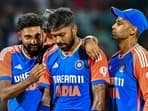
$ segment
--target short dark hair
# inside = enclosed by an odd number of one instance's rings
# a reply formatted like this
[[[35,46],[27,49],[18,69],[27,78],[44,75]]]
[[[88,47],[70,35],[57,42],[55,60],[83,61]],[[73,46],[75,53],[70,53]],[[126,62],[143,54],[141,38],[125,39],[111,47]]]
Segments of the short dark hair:
[[[62,7],[60,8],[55,9],[53,14],[51,14],[48,20],[50,29],[56,29],[64,27],[71,25],[75,23],[74,18],[74,16],[72,10],[69,8]]]
[[[38,26],[42,27],[43,20],[41,16],[37,14],[33,13],[27,13],[25,14],[24,14],[18,19],[17,26],[16,25],[17,31],[18,31],[22,30],[22,29],[27,27]]]

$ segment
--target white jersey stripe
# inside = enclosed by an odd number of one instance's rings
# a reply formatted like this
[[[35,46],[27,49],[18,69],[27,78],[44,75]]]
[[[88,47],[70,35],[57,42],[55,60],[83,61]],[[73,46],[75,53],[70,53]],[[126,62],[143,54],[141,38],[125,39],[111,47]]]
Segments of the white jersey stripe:
[[[144,67],[144,57],[143,59],[142,55],[137,48],[136,46],[135,50],[138,56],[141,66],[142,67]]]
[[[136,47],[135,50],[138,55],[139,60],[142,68],[147,66],[147,61],[146,56],[142,49],[140,47]]]
[[[143,67],[147,67],[148,65],[148,63],[146,55],[142,49],[143,48],[139,47],[138,48],[142,54],[144,58],[145,66]]]

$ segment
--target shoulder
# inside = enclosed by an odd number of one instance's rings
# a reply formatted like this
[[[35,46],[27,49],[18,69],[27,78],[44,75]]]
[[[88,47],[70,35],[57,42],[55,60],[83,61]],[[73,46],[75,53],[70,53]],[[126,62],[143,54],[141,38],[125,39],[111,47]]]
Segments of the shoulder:
[[[14,53],[19,53],[21,50],[21,46],[19,45],[12,45],[14,46],[10,46],[5,48],[1,50],[0,55],[0,59],[1,59],[5,56],[9,56],[13,54]]]
[[[48,48],[46,52],[44,53],[43,58],[43,62],[45,62],[48,58],[49,57],[53,54],[55,54],[58,50],[59,49],[57,45],[53,45],[52,47]]]
[[[137,63],[139,63],[141,67],[147,67],[148,63],[148,54],[147,50],[142,47],[143,46],[138,45],[132,50],[132,54],[134,58],[135,63],[139,62]]]

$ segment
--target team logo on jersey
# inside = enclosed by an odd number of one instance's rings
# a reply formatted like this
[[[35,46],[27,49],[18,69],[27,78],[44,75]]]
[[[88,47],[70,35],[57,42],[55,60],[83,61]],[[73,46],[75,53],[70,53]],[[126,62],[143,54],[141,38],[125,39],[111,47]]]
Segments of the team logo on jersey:
[[[80,70],[84,67],[84,62],[81,60],[77,60],[75,63],[75,69]]]
[[[125,68],[125,66],[123,65],[119,68],[119,72],[124,72]]]

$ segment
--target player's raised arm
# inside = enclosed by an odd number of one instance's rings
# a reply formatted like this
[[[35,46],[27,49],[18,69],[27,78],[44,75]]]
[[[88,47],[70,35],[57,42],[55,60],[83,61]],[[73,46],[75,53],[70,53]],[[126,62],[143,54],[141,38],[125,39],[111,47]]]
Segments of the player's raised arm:
[[[90,64],[91,76],[92,90],[93,98],[92,111],[104,111],[105,106],[106,90],[106,85],[109,81],[108,66],[107,58],[106,57],[102,51],[100,49],[100,55],[98,59],[99,60],[90,60]]]
[[[82,38],[83,43],[82,41],[83,44],[82,44],[84,47],[88,56],[92,59],[94,60],[98,58],[100,53],[100,48],[98,44],[98,41],[96,37],[91,35],[86,36],[83,40]]]

